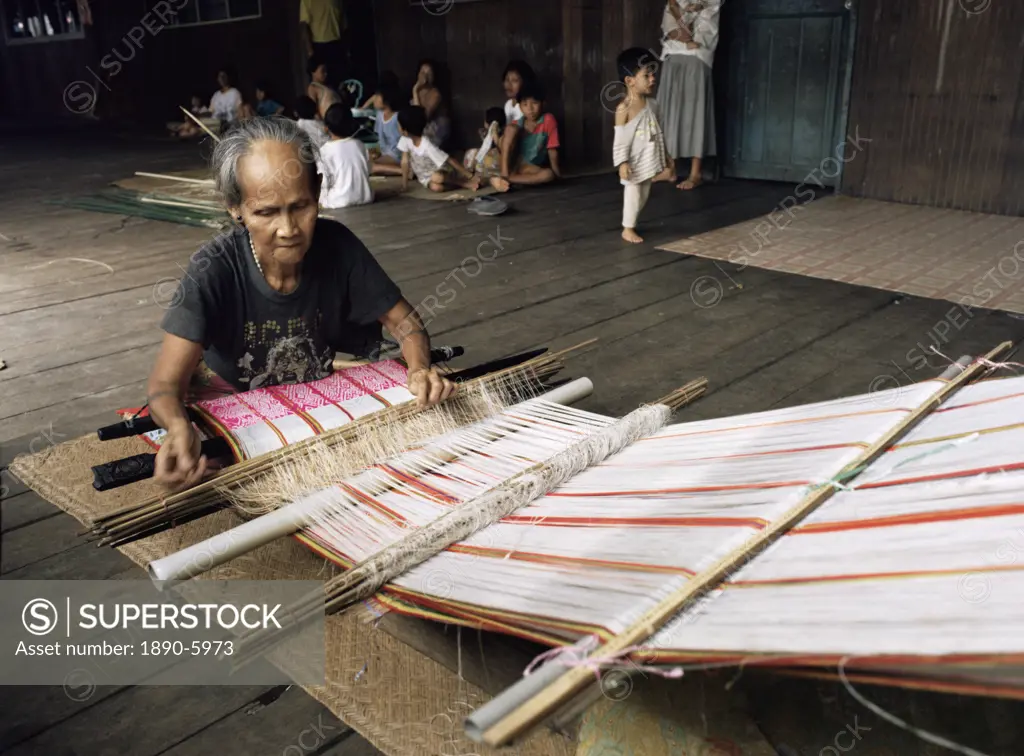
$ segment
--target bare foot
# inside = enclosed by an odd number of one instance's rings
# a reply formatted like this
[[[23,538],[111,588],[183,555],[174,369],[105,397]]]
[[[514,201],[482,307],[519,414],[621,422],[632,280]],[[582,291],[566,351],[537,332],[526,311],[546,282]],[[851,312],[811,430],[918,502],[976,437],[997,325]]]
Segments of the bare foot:
[[[689,191],[699,186],[703,183],[702,177],[698,175],[697,176],[691,175],[685,180],[678,184],[676,188]]]
[[[500,192],[507,192],[510,188],[510,183],[504,178],[496,176],[492,176],[489,180],[490,186]]]
[[[674,167],[668,167],[661,172],[654,177],[653,176],[652,182],[665,182],[674,180],[675,176]]]
[[[634,229],[625,228],[622,233],[622,238],[626,241],[635,244],[643,243],[643,238],[637,234]]]

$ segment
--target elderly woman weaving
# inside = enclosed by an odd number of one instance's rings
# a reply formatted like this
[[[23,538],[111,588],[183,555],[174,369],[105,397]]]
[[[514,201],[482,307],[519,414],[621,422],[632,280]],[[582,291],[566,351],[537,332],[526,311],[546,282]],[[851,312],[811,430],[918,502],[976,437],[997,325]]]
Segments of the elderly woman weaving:
[[[216,183],[237,226],[208,243],[194,255],[161,325],[166,333],[148,384],[148,403],[154,419],[169,433],[156,458],[155,478],[169,487],[188,488],[200,481],[208,465],[182,402],[213,392],[234,392],[278,384],[307,382],[328,376],[336,350],[355,353],[381,337],[381,324],[399,341],[408,369],[408,387],[421,406],[436,403],[450,396],[455,386],[430,367],[429,338],[417,314],[359,239],[343,224],[318,217],[320,178],[315,169],[315,150],[307,134],[289,120],[274,118],[245,121],[218,143],[211,162]]]

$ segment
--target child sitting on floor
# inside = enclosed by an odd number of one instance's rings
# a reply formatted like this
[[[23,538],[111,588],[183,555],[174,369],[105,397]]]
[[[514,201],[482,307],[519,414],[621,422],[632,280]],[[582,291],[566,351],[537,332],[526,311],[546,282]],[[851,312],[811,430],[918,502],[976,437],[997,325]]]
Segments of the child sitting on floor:
[[[202,130],[195,122],[187,118],[185,122],[172,122],[168,124],[168,128],[171,133],[181,138],[189,138],[203,134]],[[204,104],[202,98],[198,95],[193,94],[191,98],[189,112],[201,121],[212,121],[212,113],[208,107]]]
[[[460,164],[423,135],[427,122],[426,110],[421,106],[408,106],[399,111],[398,120],[402,137],[397,145],[402,154],[402,191],[407,190],[410,173],[414,175],[421,184],[432,191],[441,192],[451,188],[468,188],[474,191],[479,188],[480,179],[475,177]],[[452,174],[459,174],[460,178]]]
[[[256,97],[257,101],[256,114],[261,117],[267,117],[278,116],[284,113],[285,107],[269,97],[267,84],[264,81],[256,84]]]
[[[372,166],[372,172],[377,175],[402,175],[401,165],[402,154],[397,147],[402,136],[399,128],[398,115],[396,110],[403,98],[398,88],[389,86],[380,90],[374,95],[373,102],[376,111],[374,128],[378,141],[379,156],[374,159]]]
[[[640,243],[644,240],[636,232],[637,219],[649,196],[652,182],[674,179],[674,161],[668,156],[657,103],[651,96],[655,85],[654,63],[658,59],[644,48],[630,48],[619,55],[617,62],[618,72],[626,87],[626,96],[616,109],[613,160],[624,188],[623,239],[632,243]]]
[[[485,116],[484,127],[480,132],[482,143],[480,148],[473,148],[467,151],[464,157],[464,165],[466,169],[486,180],[496,189],[503,192],[509,190],[509,182],[500,177],[501,161],[500,145],[503,131],[506,124],[505,112],[502,108],[494,107],[487,110]]]
[[[330,106],[325,116],[325,123],[332,138],[320,149],[320,160],[323,177],[320,199],[320,204],[325,208],[334,209],[373,203],[374,197],[369,182],[370,168],[369,159],[365,146],[355,136],[359,127],[348,106],[340,104]]]
[[[536,185],[550,182],[561,176],[558,151],[560,145],[557,122],[553,115],[543,111],[544,95],[539,82],[524,82],[517,96],[517,100],[524,116],[515,124],[509,124],[508,128],[514,133],[504,141],[512,146],[502,153],[501,176],[514,185]]]
[[[326,143],[329,137],[323,123],[317,117],[316,103],[309,97],[305,95],[299,95],[296,99],[295,113],[298,126],[309,135],[315,147],[320,148]]]
[[[376,87],[374,91],[366,101],[361,105],[361,109],[366,110],[371,108],[380,109],[377,98],[380,93],[386,90],[400,89],[399,81],[397,75],[392,71],[388,70],[381,73]]]

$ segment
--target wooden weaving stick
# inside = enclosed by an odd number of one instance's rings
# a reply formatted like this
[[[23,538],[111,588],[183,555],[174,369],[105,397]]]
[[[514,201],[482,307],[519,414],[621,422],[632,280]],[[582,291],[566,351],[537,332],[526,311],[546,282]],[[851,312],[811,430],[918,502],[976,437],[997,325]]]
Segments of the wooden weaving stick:
[[[721,584],[829,499],[837,489],[837,483],[856,476],[961,387],[989,370],[990,363],[1014,347],[1012,342],[1004,342],[992,350],[981,360],[976,360],[936,392],[852,462],[845,466],[835,478],[807,495],[784,515],[743,545],[695,576],[682,587],[661,601],[630,627],[590,654],[598,664],[602,658],[612,658],[649,639],[675,616]],[[588,666],[571,667],[538,693],[489,726],[481,735],[481,741],[494,748],[507,745],[559,711],[594,681],[594,671]]]
[[[175,181],[213,187],[216,183],[211,179],[201,179],[148,172],[136,171],[135,174],[137,176]]]
[[[194,122],[218,143],[220,142],[220,138],[216,135],[204,124],[183,106],[179,106],[183,113]]]

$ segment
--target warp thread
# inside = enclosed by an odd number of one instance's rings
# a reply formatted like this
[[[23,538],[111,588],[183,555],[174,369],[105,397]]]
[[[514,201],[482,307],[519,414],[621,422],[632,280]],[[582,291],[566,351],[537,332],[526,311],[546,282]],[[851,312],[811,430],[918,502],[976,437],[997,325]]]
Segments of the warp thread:
[[[551,457],[541,469],[524,473],[479,496],[464,503],[449,513],[418,529],[402,540],[386,548],[357,568],[367,575],[363,593],[375,593],[383,585],[454,542],[460,541],[534,501],[584,470],[609,457],[640,438],[653,434],[668,421],[672,411],[666,406],[655,405],[640,408],[613,424],[597,431]]]
[[[840,662],[837,669],[841,681],[849,694],[870,711],[885,720],[925,741],[967,756],[990,756],[975,749],[961,745],[910,724],[868,700],[853,687],[846,676],[844,668],[851,657],[844,657]]]

